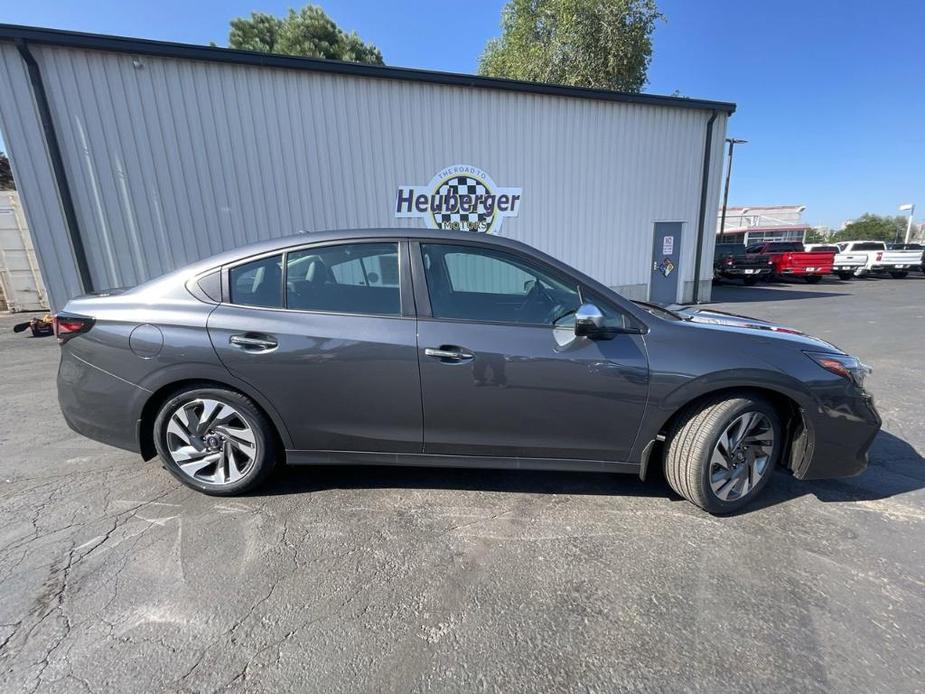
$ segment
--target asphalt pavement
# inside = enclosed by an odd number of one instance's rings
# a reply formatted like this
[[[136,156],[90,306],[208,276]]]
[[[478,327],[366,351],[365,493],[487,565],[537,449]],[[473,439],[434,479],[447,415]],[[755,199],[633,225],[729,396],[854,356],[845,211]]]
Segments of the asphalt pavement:
[[[0,317],[0,692],[306,691],[493,692],[538,691],[921,691],[925,686],[925,439],[923,428],[925,277],[903,279],[716,287],[713,307],[786,323],[826,338],[875,367],[869,383],[885,423],[867,472],[853,479],[802,484],[778,471],[759,503],[736,517],[714,518],[672,494],[663,480],[579,473],[309,467],[279,470],[258,494],[233,499],[211,498],[185,489],[155,462],[89,441],[69,431],[58,410],[54,385],[58,348],[53,338],[30,338],[9,330],[20,317]]]

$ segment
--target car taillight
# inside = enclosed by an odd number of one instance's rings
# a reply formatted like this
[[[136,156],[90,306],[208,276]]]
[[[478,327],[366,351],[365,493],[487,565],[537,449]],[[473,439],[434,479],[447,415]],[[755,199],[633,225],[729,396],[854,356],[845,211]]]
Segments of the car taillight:
[[[91,329],[96,319],[91,317],[73,314],[62,313],[54,315],[54,332],[59,344],[62,344],[73,337],[80,334],[85,333]]]
[[[881,261],[883,256],[883,252],[882,251],[878,251],[876,255],[876,261]]]

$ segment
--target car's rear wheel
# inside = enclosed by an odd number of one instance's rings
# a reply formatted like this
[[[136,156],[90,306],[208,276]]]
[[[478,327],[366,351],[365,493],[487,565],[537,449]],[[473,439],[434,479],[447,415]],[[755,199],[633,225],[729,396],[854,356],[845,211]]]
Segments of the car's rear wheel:
[[[240,393],[222,388],[191,388],[176,394],[163,404],[154,423],[154,440],[159,454],[166,468],[185,485],[209,495],[235,495],[252,489],[263,481],[275,465],[276,455],[272,426],[268,419],[250,399]]]
[[[818,275],[810,275],[805,277],[805,281],[810,284],[816,284],[821,281],[822,277]]]
[[[780,419],[772,406],[760,397],[745,394],[707,401],[691,409],[679,418],[666,437],[665,476],[674,491],[710,513],[719,514],[731,513],[750,503],[766,485],[779,458],[783,443],[783,437]]]
[[[837,275],[839,279],[844,280],[846,281],[851,279],[854,275],[854,273],[850,272],[838,272]]]
[[[906,277],[908,273],[907,271],[892,271],[889,273],[893,279],[901,279]]]

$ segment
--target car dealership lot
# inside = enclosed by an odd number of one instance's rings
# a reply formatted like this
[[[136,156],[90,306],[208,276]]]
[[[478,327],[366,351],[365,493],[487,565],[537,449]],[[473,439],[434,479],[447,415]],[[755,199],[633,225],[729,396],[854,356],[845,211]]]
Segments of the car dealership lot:
[[[53,339],[32,339],[9,332],[16,318],[0,318],[0,691],[315,690],[471,691],[652,689],[657,690],[916,690],[925,678],[925,460],[925,435],[921,424],[925,331],[925,277],[906,278],[716,287],[714,307],[783,322],[826,338],[875,367],[870,383],[885,423],[866,474],[847,480],[800,484],[779,472],[755,506],[734,518],[714,518],[673,496],[660,478],[643,483],[629,476],[467,470],[282,468],[257,495],[228,499],[204,497],[183,487],[156,464],[71,434],[59,414],[53,388],[58,349]]]

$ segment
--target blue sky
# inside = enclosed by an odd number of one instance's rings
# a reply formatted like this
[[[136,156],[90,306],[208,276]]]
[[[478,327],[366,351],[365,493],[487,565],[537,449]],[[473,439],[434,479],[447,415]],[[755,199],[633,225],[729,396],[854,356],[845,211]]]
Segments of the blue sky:
[[[738,109],[730,124],[729,134],[750,140],[737,150],[729,204],[807,204],[807,222],[835,226],[866,211],[893,215],[901,202],[918,202],[917,221],[925,217],[925,3],[918,0],[777,0],[770,2],[731,0],[659,0],[667,19],[656,31],[648,92],[736,101]],[[476,0],[470,3],[363,0],[321,0],[321,4],[340,25],[379,45],[388,64],[472,73],[486,39],[497,34],[502,0]],[[2,4],[0,21],[195,43],[225,42],[228,19],[255,9],[279,14],[297,3],[272,0],[160,0],[155,2],[128,0],[97,0],[91,2],[39,1]]]

